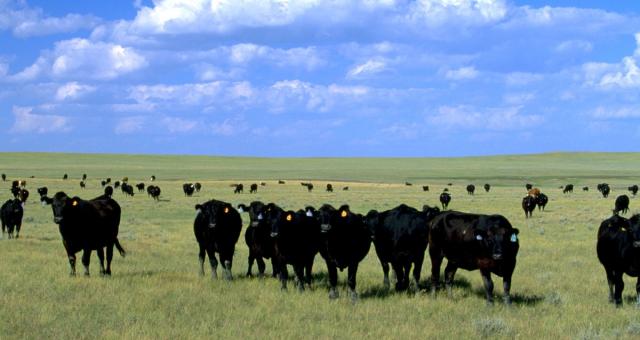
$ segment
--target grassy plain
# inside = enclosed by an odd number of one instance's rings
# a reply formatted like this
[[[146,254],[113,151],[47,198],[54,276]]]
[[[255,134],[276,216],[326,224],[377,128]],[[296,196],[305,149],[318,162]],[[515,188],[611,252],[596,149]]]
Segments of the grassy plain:
[[[273,159],[229,157],[0,153],[0,173],[6,173],[9,179],[26,179],[32,195],[27,206],[20,240],[0,239],[0,338],[384,338],[597,338],[640,338],[640,314],[633,304],[635,279],[626,277],[625,306],[618,310],[608,304],[605,274],[595,255],[595,235],[600,221],[610,215],[615,197],[626,192],[626,186],[640,182],[640,153],[589,153],[457,158],[414,158],[392,159],[354,158]],[[338,301],[329,301],[324,262],[317,256],[315,289],[300,294],[293,289],[282,293],[275,279],[246,278],[247,248],[241,235],[234,259],[234,282],[216,281],[198,275],[197,247],[192,230],[195,204],[214,198],[238,204],[258,200],[273,202],[292,209],[310,205],[349,203],[354,211],[365,213],[370,209],[388,209],[403,203],[418,207],[437,204],[439,192],[451,181],[452,209],[471,212],[504,214],[520,232],[521,248],[513,280],[514,306],[508,309],[499,302],[491,309],[484,304],[480,273],[459,270],[452,300],[443,291],[435,299],[426,294],[400,294],[382,290],[382,273],[373,247],[358,272],[359,303],[351,304],[344,285],[346,273],[338,273],[343,293]],[[155,202],[142,193],[126,199],[118,190],[114,197],[124,207],[119,239],[128,252],[127,258],[114,257],[112,278],[99,277],[97,256],[92,256],[92,277],[68,277],[68,264],[50,208],[39,205],[35,188],[46,185],[52,193],[60,190],[89,199],[101,193],[100,178],[129,176],[131,183],[148,182],[150,174],[157,176],[163,200]],[[536,185],[551,198],[546,211],[526,221],[520,206],[526,181]],[[266,181],[257,194],[233,194],[229,184],[235,182],[249,183]],[[201,181],[204,190],[188,199],[181,192],[181,183],[188,181]],[[604,200],[595,189],[596,184],[605,181],[613,187],[612,196]],[[299,180],[311,180],[317,188],[311,194],[300,186]],[[564,196],[558,186],[572,182],[577,190]],[[476,196],[466,195],[465,185],[473,182],[477,188]],[[426,256],[422,282],[426,284],[431,266]],[[77,183],[84,172],[90,177],[84,191]],[[2,202],[10,197],[8,181],[0,192]],[[640,212],[639,200],[632,197],[631,212]],[[326,182],[334,183],[335,193],[323,192]],[[494,276],[497,295],[502,293],[500,278]],[[485,183],[493,184],[488,194],[480,187]],[[422,192],[421,185],[430,185],[430,192]],[[590,186],[590,192],[582,192],[581,186]],[[71,179],[62,181],[63,173],[68,173]],[[288,182],[278,186],[278,178]]]

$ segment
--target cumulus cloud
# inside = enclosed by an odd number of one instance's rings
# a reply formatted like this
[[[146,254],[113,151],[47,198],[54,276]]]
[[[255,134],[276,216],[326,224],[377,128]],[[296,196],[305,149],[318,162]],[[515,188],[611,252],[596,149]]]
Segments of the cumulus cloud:
[[[55,99],[59,101],[70,99],[74,99],[79,97],[85,94],[95,91],[95,87],[88,85],[81,84],[74,81],[75,82],[70,82],[63,85],[58,88],[56,92]]]
[[[68,118],[60,115],[46,115],[33,113],[33,107],[20,107],[14,106],[12,110],[15,120],[13,125],[10,131],[17,133],[27,133],[31,132],[40,133],[63,132],[71,130]]]
[[[119,135],[124,134],[130,134],[141,131],[146,121],[146,117],[142,116],[130,116],[132,117],[127,117],[119,119],[114,129],[114,132]]]
[[[382,72],[386,69],[386,63],[382,60],[376,60],[372,59],[360,64],[356,65],[349,70],[346,77],[353,78],[363,77],[371,75]]]
[[[505,83],[509,86],[523,86],[543,80],[544,76],[541,74],[532,73],[524,72],[512,72],[504,75]]]
[[[420,23],[430,26],[440,25],[446,22],[455,20],[464,25],[473,25],[497,22],[505,17],[508,11],[508,6],[504,0],[417,0],[411,4],[408,12],[406,18],[416,23]]]
[[[450,70],[446,71],[445,77],[450,80],[466,80],[473,79],[477,77],[479,73],[473,66],[469,66],[465,67],[462,67],[458,69]]]
[[[238,82],[214,81],[216,82],[192,83],[173,85],[160,84],[152,85],[140,85],[132,87],[129,91],[129,98],[134,100],[139,103],[157,103],[190,105],[207,105],[224,101],[245,99],[249,99],[253,96],[254,91],[250,83],[246,82]]]
[[[579,52],[591,52],[593,48],[593,44],[591,42],[583,40],[566,40],[556,45],[555,50],[562,53]]]
[[[520,113],[521,107],[516,106],[512,107],[481,109],[469,106],[462,105],[460,106],[443,106],[439,107],[436,113],[427,117],[427,121],[440,127],[449,128],[455,128],[471,129],[484,128],[492,130],[513,130],[524,129],[539,125],[544,121],[544,117],[537,115],[525,115]]]
[[[177,117],[165,117],[161,119],[161,124],[165,126],[167,130],[171,133],[184,133],[192,131],[197,126],[197,122],[192,120],[185,119]]]
[[[267,101],[271,112],[277,113],[292,109],[301,107],[309,111],[326,112],[338,103],[345,105],[351,102],[358,101],[365,98],[369,93],[369,88],[362,86],[344,86],[333,84],[327,86],[296,80],[284,80],[276,82],[266,90]]]
[[[617,64],[601,63],[586,63],[583,67],[585,78],[585,82],[589,85],[594,85],[603,89],[620,88],[634,88],[640,86],[640,67],[637,65],[640,60],[640,33],[635,33],[636,48],[632,56],[628,56],[623,58],[621,63]]]
[[[84,29],[90,29],[96,27],[102,20],[92,15],[68,14],[63,17],[53,17],[45,16],[40,8],[33,8],[26,5],[26,2],[18,1],[6,1],[0,1],[0,30],[7,29],[11,30],[14,36],[24,38],[34,36],[38,36],[72,32]]]
[[[263,59],[274,63],[279,66],[301,66],[309,70],[312,70],[326,63],[320,58],[315,47],[283,49],[276,48],[260,45],[244,43],[245,44],[238,44],[228,47],[221,48],[221,50],[227,53],[231,62],[237,64],[244,64],[256,59]]]

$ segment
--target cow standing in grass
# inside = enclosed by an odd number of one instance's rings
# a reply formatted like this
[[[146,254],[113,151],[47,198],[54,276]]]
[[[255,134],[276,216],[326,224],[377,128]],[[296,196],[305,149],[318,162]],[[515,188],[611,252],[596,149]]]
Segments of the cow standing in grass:
[[[247,206],[243,204],[238,205],[238,212],[247,212],[249,215],[249,224],[245,231],[245,241],[249,250],[247,276],[251,278],[254,261],[257,262],[258,270],[258,276],[263,278],[265,270],[265,264],[264,259],[271,259],[272,267],[272,276],[275,277],[278,273],[278,267],[276,264],[277,259],[274,258],[275,248],[274,239],[270,236],[271,232],[271,226],[266,215],[272,210],[283,210],[272,203],[266,205],[262,202],[258,201],[254,201]]]
[[[522,207],[525,213],[525,217],[528,218],[532,217],[532,214],[536,207],[537,203],[536,198],[532,196],[528,195],[522,199]]]
[[[621,213],[624,214],[628,211],[630,199],[627,195],[621,195],[616,198],[613,213],[616,215]]]
[[[4,235],[6,230],[9,239],[13,238],[14,228],[16,232],[15,238],[19,238],[20,229],[21,229],[23,215],[24,211],[23,209],[23,205],[20,199],[15,199],[11,200],[7,200],[0,208],[0,219],[2,230],[2,234]]]

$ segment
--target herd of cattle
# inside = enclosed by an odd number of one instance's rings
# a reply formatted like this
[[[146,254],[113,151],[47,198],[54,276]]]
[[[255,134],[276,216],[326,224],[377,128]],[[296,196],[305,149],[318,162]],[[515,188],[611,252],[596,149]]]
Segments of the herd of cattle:
[[[265,276],[265,260],[271,260],[272,276],[280,278],[281,288],[285,291],[289,277],[288,265],[292,266],[298,290],[311,286],[314,260],[318,253],[324,259],[329,277],[329,298],[338,298],[337,272],[346,269],[350,297],[357,300],[356,281],[358,266],[368,253],[372,243],[382,268],[384,288],[390,288],[389,270],[393,269],[396,279],[395,290],[404,291],[419,284],[422,266],[427,248],[431,263],[431,293],[435,294],[440,282],[440,269],[443,259],[448,259],[443,275],[447,292],[450,296],[456,269],[479,270],[483,280],[487,303],[493,303],[493,288],[492,273],[503,277],[503,299],[506,304],[511,304],[510,287],[519,248],[519,232],[503,215],[484,215],[445,210],[452,197],[446,188],[440,196],[443,210],[426,205],[420,210],[403,204],[386,211],[371,210],[365,215],[352,211],[348,205],[337,207],[325,204],[318,208],[308,206],[298,210],[286,210],[274,203],[253,202],[236,206],[218,199],[195,205],[194,233],[199,247],[200,274],[204,276],[204,262],[208,255],[212,278],[217,278],[217,269],[220,262],[226,279],[231,280],[233,258],[242,228],[241,213],[249,213],[249,223],[243,236],[249,251],[247,276],[252,276],[253,263],[257,263],[259,277]],[[59,192],[49,198],[47,187],[37,188],[43,205],[51,205],[54,223],[58,224],[73,276],[76,272],[76,254],[81,251],[85,275],[89,275],[90,253],[95,250],[99,257],[101,275],[110,275],[114,246],[123,257],[126,253],[118,239],[121,207],[112,197],[111,179],[103,180],[104,194],[88,201]],[[621,194],[615,201],[614,215],[603,222],[598,232],[597,255],[607,274],[611,301],[620,306],[623,286],[622,273],[638,277],[638,305],[640,297],[640,214],[627,219],[619,215],[628,211],[629,197]],[[19,237],[24,205],[28,196],[25,181],[13,181],[11,189],[14,199],[7,201],[0,210],[3,235],[7,226],[8,238]],[[527,194],[521,204],[528,218],[536,206],[543,211],[549,198],[537,188],[527,183]],[[133,196],[133,186],[125,179],[113,183],[126,195]],[[201,183],[184,183],[183,188],[186,197],[202,189]],[[153,184],[146,187],[149,196],[158,199],[161,189]],[[609,196],[610,186],[599,183],[598,188],[604,197]],[[563,193],[572,193],[573,185],[562,186]],[[466,190],[472,196],[476,187],[470,184]],[[140,182],[135,187],[143,193],[146,186]],[[639,189],[635,185],[628,188],[634,196]],[[310,192],[314,186],[310,183],[302,183]],[[243,184],[233,184],[234,190],[242,189]],[[250,191],[255,192],[258,186],[253,184]],[[487,192],[492,188],[486,183],[484,187]],[[329,184],[326,191],[332,191],[333,187]]]

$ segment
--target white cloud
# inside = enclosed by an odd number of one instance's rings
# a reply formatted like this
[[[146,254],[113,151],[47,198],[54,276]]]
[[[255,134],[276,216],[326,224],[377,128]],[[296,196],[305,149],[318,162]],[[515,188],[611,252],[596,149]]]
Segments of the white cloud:
[[[431,26],[441,25],[449,21],[464,25],[472,25],[497,22],[502,19],[507,15],[508,7],[504,0],[418,0],[410,4],[409,10],[406,16],[410,21]]]
[[[608,108],[600,106],[593,110],[591,114],[592,118],[608,120],[609,119],[615,119],[636,118],[640,118],[640,107],[628,107]]]
[[[621,63],[617,64],[599,63],[586,63],[583,67],[586,85],[594,85],[604,89],[619,88],[631,88],[640,87],[640,68],[637,63],[640,62],[640,33],[635,33],[636,48],[632,56],[624,57]]]
[[[507,85],[512,86],[524,86],[536,82],[540,81],[544,78],[542,74],[529,73],[525,72],[513,72],[505,75],[505,81]]]
[[[142,130],[146,121],[146,117],[142,116],[130,116],[132,117],[127,117],[119,119],[115,127],[114,132],[117,134],[129,134],[137,132]]]
[[[592,52],[593,46],[591,42],[583,40],[567,40],[557,44],[555,50],[562,53],[579,51],[580,52]]]
[[[369,88],[361,86],[344,86],[333,84],[327,86],[309,83],[298,80],[284,80],[274,83],[266,92],[267,100],[271,112],[277,113],[295,109],[301,106],[308,111],[326,112],[339,103],[344,110],[344,105],[362,100],[369,94]]]
[[[435,114],[427,117],[427,121],[434,125],[445,128],[455,128],[472,129],[483,128],[491,130],[514,130],[530,128],[541,124],[544,120],[543,116],[535,115],[524,115],[520,113],[521,107],[490,108],[481,110],[468,106],[441,106]]]
[[[51,17],[45,16],[40,8],[33,8],[26,5],[26,1],[0,1],[0,30],[7,29],[11,30],[14,36],[25,38],[25,37],[49,35],[53,34],[73,32],[84,29],[91,29],[100,23],[100,19],[92,15],[82,15],[71,13],[63,17]]]
[[[197,125],[196,121],[184,119],[176,117],[165,117],[161,120],[161,124],[165,126],[170,133],[184,133],[192,131]]]
[[[60,115],[49,115],[35,114],[32,107],[20,107],[14,106],[12,110],[15,118],[14,124],[11,129],[12,132],[21,133],[33,132],[40,133],[65,132],[70,130],[68,118]]]
[[[468,66],[466,67],[462,67],[458,69],[452,70],[448,70],[445,75],[447,79],[454,80],[465,80],[474,79],[478,76],[479,72],[472,66]]]
[[[58,88],[55,96],[56,100],[61,101],[68,99],[74,99],[79,97],[85,94],[93,92],[96,88],[92,86],[80,84],[74,81],[75,82],[70,82],[63,85]]]
[[[356,65],[349,70],[347,74],[347,78],[354,78],[367,76],[382,72],[386,69],[386,63],[382,60],[376,60],[372,59],[360,64]]]
[[[246,44],[238,44],[228,47],[221,48],[221,50],[227,53],[231,62],[237,64],[245,64],[250,62],[255,59],[263,59],[271,62],[280,67],[303,67],[309,70],[312,70],[325,64],[324,60],[320,58],[315,47],[283,49],[268,47],[266,45]]]
[[[526,103],[534,99],[535,99],[536,95],[534,93],[530,93],[526,92],[528,93],[513,93],[505,94],[503,97],[504,102],[509,105],[521,105]]]

